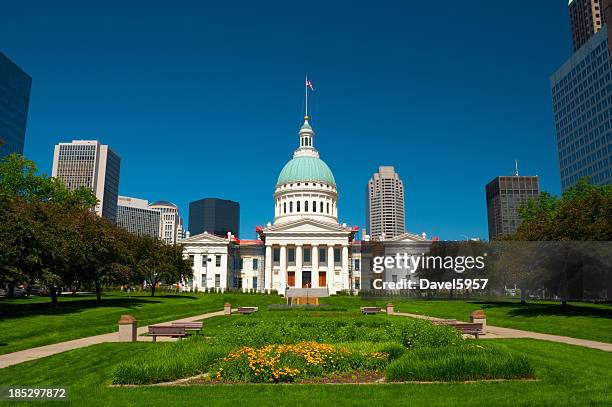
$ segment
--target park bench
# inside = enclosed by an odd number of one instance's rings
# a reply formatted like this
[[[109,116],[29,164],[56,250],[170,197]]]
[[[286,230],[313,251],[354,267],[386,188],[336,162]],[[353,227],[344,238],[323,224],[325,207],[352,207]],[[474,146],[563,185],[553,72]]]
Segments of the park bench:
[[[456,323],[448,325],[451,326],[463,334],[472,335],[477,339],[478,339],[480,335],[484,334],[483,325],[482,323]]]
[[[242,315],[254,314],[254,313],[258,312],[258,307],[239,307],[238,309],[238,313]]]
[[[435,325],[455,325],[459,322],[456,320],[432,320],[432,323]]]
[[[149,335],[153,337],[153,342],[156,342],[156,338],[159,336],[166,337],[179,338],[180,340],[187,335],[185,327],[181,326],[149,326]]]
[[[382,312],[382,309],[379,307],[361,307],[361,311],[362,313],[367,315],[370,314],[376,314]]]
[[[199,335],[203,328],[203,323],[201,322],[174,322],[173,321],[172,326],[184,327],[185,331],[192,331],[197,335]]]

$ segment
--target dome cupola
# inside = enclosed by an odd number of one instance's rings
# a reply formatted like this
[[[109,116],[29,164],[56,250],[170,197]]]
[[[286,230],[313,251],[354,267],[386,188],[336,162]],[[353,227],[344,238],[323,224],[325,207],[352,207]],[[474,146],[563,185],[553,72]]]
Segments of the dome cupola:
[[[275,223],[280,223],[305,217],[316,218],[322,221],[337,223],[337,194],[335,178],[329,166],[320,158],[319,153],[314,146],[314,132],[309,122],[309,118],[307,114],[299,131],[299,146],[294,152],[293,157],[284,167],[280,173],[276,184],[275,201]]]

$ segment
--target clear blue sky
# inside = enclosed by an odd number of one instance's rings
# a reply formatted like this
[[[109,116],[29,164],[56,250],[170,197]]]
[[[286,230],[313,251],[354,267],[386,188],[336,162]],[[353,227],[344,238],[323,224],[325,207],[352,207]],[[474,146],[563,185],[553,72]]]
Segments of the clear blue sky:
[[[440,1],[321,2],[187,1],[105,2],[94,5],[83,1],[35,1],[3,2],[0,14],[0,49],[33,77],[33,82],[25,152],[44,172],[51,172],[53,144],[74,139],[97,139],[111,146],[122,158],[120,194],[155,200],[162,199],[176,202],[186,220],[190,201],[205,197],[220,197],[241,202],[242,238],[254,238],[254,226],[273,220],[273,191],[278,174],[297,146],[306,72],[314,83],[313,110],[316,147],[335,174],[340,193],[340,221],[363,227],[365,220],[365,185],[379,165],[394,165],[405,183],[407,230],[455,240],[465,235],[488,237],[484,185],[497,175],[511,175],[517,157],[523,175],[540,175],[541,188],[556,194],[560,190],[548,77],[571,55],[571,40],[566,0],[468,1]]]

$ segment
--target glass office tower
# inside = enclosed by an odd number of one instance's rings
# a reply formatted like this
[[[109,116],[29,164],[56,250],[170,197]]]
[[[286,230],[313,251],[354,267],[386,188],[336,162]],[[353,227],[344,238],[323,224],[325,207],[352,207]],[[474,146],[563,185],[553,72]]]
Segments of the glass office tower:
[[[612,78],[608,34],[608,28],[605,24],[602,29],[595,34],[577,51],[570,58],[550,79],[557,139],[558,156],[562,189],[564,190],[573,185],[582,177],[590,177],[593,184],[600,185],[612,183]]]
[[[6,156],[14,153],[23,154],[30,95],[31,90],[32,78],[7,57],[7,56],[0,51],[0,159]]]
[[[192,236],[206,232],[220,236],[225,236],[229,231],[235,236],[239,236],[240,216],[240,207],[239,203],[233,201],[214,198],[207,198],[192,202],[189,204],[189,231]]]

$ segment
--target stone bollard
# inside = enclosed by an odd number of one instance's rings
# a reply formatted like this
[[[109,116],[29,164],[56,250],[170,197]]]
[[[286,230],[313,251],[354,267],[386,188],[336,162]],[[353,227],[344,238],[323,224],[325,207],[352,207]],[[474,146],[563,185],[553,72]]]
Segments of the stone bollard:
[[[394,314],[394,307],[392,303],[388,303],[386,306],[386,311],[388,315],[390,315]]]
[[[484,311],[485,310],[479,310],[472,312],[470,316],[470,322],[473,323],[481,323],[483,327],[483,333],[486,334],[486,315]]]
[[[137,342],[137,320],[133,316],[129,315],[123,315],[118,322],[119,328],[119,342]]]
[[[224,315],[231,315],[231,304],[229,303],[225,303],[224,306]]]

